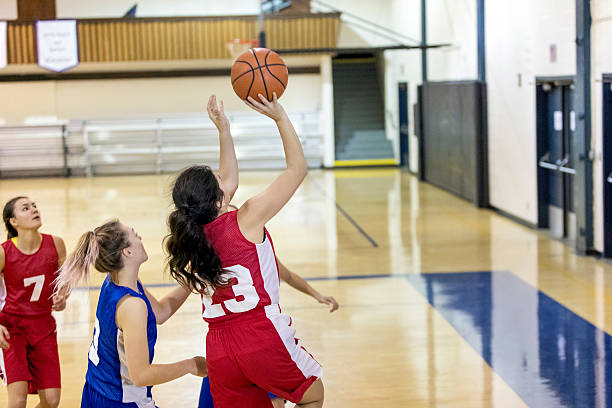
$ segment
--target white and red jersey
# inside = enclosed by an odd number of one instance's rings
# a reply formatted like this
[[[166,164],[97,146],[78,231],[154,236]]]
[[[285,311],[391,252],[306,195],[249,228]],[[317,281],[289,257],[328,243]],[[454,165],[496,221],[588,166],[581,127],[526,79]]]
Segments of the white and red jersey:
[[[264,239],[262,243],[256,244],[249,241],[244,237],[239,228],[237,218],[238,211],[232,211],[223,214],[210,223],[204,226],[205,234],[221,261],[222,268],[228,272],[224,275],[228,280],[228,286],[216,288],[212,296],[203,295],[203,319],[209,323],[225,321],[259,311],[270,305],[279,305],[279,272],[272,240],[268,231],[264,229]]]

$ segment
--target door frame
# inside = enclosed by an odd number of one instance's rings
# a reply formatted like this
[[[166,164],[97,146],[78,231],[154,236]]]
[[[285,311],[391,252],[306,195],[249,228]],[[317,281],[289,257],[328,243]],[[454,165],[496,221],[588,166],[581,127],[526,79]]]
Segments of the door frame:
[[[549,211],[547,198],[550,194],[546,173],[551,171],[543,168],[539,165],[540,160],[548,150],[547,134],[548,135],[548,122],[542,119],[546,118],[548,107],[545,97],[546,93],[542,87],[547,84],[551,86],[569,86],[574,84],[574,76],[538,76],[536,79],[536,162],[537,169],[538,213],[538,219],[537,224],[538,228],[549,228]],[[568,116],[564,114],[564,127]]]
[[[602,193],[604,220],[604,247],[603,256],[607,258],[612,258],[612,183],[608,182],[608,177],[612,172],[612,103],[607,112],[605,100],[606,88],[608,86],[608,92],[612,92],[612,74],[603,74],[602,101],[602,128],[603,150],[602,154],[603,166],[603,177],[601,181],[603,185]],[[606,138],[607,134],[611,136]]]

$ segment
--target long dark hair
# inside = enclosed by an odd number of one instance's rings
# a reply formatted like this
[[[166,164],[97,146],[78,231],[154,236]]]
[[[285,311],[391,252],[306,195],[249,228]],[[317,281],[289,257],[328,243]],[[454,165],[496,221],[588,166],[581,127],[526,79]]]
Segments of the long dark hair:
[[[3,211],[3,221],[7,230],[7,240],[18,236],[18,231],[10,224],[10,219],[14,217],[14,208],[15,204],[18,200],[28,198],[25,196],[17,196],[8,201],[5,205]]]
[[[223,198],[223,192],[220,187],[218,181],[210,167],[206,166],[192,166],[183,170],[176,179],[172,192],[172,197],[175,208],[168,217],[168,225],[170,232],[164,239],[167,255],[168,267],[171,275],[179,284],[196,292],[202,293],[227,283],[222,276],[223,271],[220,260],[204,234],[203,226],[211,222],[217,217]]]

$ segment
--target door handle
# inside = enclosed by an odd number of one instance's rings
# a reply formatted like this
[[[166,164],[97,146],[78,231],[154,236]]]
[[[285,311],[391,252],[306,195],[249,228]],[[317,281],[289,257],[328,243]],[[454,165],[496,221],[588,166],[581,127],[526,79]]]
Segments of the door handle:
[[[548,161],[550,153],[546,153],[545,155],[541,157],[538,163],[538,166],[545,169],[556,171],[558,171],[559,167],[557,164],[552,163]]]
[[[612,172],[608,175],[607,180],[607,182],[610,183],[612,183]]]

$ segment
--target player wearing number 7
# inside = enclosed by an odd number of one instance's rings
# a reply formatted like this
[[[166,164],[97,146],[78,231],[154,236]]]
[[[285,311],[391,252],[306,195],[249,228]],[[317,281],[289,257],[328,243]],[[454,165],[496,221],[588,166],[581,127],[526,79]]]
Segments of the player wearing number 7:
[[[208,166],[192,166],[182,171],[175,181],[172,196],[176,209],[168,216],[170,232],[166,240],[170,273],[182,285],[202,294],[203,318],[210,325],[206,340],[207,358],[212,394],[216,408],[248,407],[253,408],[273,407],[267,390],[302,407],[315,408],[322,407],[324,395],[321,366],[297,341],[290,317],[281,313],[279,302],[279,273],[271,237],[264,225],[287,203],[306,176],[307,166],[300,141],[287,114],[274,96],[271,103],[260,95],[260,101],[249,98],[248,106],[275,121],[284,146],[287,168],[261,193],[249,199],[236,211],[228,211],[228,205],[238,186],[238,168],[229,126],[229,121],[213,95],[209,100],[208,114],[219,130],[220,144],[219,173],[214,173]]]
[[[3,212],[3,221],[8,232],[7,239],[0,248],[0,375],[7,386],[9,408],[25,408],[28,394],[39,394],[41,408],[58,407],[60,399],[61,380],[55,320],[51,314],[52,310],[60,311],[65,309],[65,296],[53,296],[56,272],[66,256],[66,249],[62,239],[53,235],[42,234],[38,231],[42,224],[40,213],[35,203],[27,197],[20,196],[12,199],[5,204]]]

